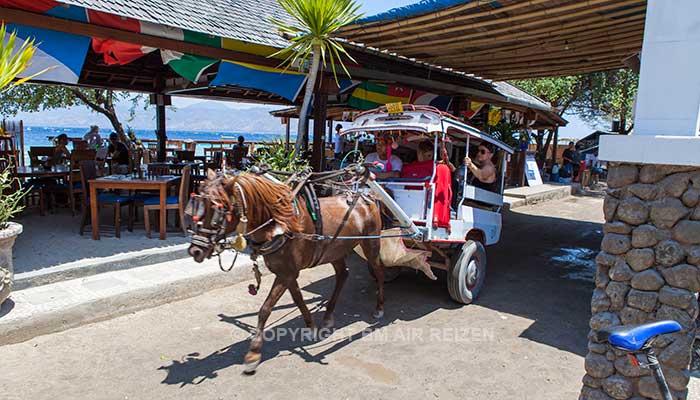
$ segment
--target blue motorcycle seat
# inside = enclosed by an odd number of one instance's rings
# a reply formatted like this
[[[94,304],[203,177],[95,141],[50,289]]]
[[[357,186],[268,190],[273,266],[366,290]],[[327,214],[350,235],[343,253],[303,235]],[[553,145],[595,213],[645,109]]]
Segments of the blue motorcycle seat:
[[[641,325],[635,325],[619,326],[601,330],[597,335],[599,341],[607,341],[613,346],[628,351],[638,351],[651,339],[659,335],[677,332],[682,330],[681,326],[678,322],[670,320],[665,320]]]

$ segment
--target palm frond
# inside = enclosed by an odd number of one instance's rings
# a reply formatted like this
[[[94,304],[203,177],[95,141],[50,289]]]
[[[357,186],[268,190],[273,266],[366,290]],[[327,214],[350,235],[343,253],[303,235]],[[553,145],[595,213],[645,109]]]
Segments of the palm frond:
[[[360,7],[354,0],[278,0],[279,5],[292,17],[295,22],[291,23],[275,18],[271,18],[271,22],[281,34],[291,37],[289,46],[276,52],[268,57],[284,59],[280,65],[287,69],[296,65],[300,70],[304,68],[305,63],[313,54],[313,50],[316,45],[319,50],[323,67],[330,65],[334,78],[338,83],[337,68],[338,63],[342,68],[343,72],[349,76],[349,72],[343,62],[343,56],[355,62],[342,45],[334,36],[337,31],[361,18]]]

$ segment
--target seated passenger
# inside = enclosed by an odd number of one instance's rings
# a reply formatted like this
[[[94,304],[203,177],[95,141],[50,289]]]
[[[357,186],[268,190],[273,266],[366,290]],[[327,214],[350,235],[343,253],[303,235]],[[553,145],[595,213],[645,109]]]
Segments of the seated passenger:
[[[499,185],[497,178],[496,168],[492,160],[494,154],[494,150],[493,146],[487,143],[483,143],[478,146],[477,160],[478,166],[468,157],[465,158],[465,164],[468,170],[473,174],[473,178],[470,183],[473,186],[493,192],[498,193]]]
[[[373,163],[378,162],[384,165],[383,171],[379,169],[371,169],[378,179],[382,179],[399,177],[402,169],[402,162],[400,158],[394,155],[387,157],[389,153],[389,149],[391,138],[377,138],[376,147],[376,152],[368,154],[365,158],[365,163]]]
[[[426,140],[419,143],[416,153],[417,160],[415,162],[408,164],[401,169],[401,178],[409,178],[422,179],[430,176],[433,174],[434,162],[433,158],[434,148],[433,144],[429,141]]]

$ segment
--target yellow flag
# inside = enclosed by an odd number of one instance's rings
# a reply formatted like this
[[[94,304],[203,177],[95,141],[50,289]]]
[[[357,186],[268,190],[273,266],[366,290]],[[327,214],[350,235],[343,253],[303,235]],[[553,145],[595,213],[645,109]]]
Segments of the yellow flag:
[[[499,107],[493,107],[489,110],[488,119],[488,123],[490,126],[494,126],[498,124],[502,118],[502,109]]]

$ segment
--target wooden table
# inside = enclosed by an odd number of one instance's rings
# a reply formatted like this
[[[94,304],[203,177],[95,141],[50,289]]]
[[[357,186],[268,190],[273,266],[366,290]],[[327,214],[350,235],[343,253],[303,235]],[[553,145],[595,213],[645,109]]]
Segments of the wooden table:
[[[48,169],[41,167],[21,166],[17,166],[15,176],[19,178],[67,178],[71,171],[67,166],[55,166]]]
[[[166,235],[166,211],[167,191],[168,187],[177,184],[181,178],[177,176],[161,176],[145,178],[141,179],[132,177],[131,175],[111,175],[89,181],[90,193],[90,200],[92,231],[94,240],[100,240],[97,189],[137,190],[159,191],[160,197],[160,239],[165,241]]]

